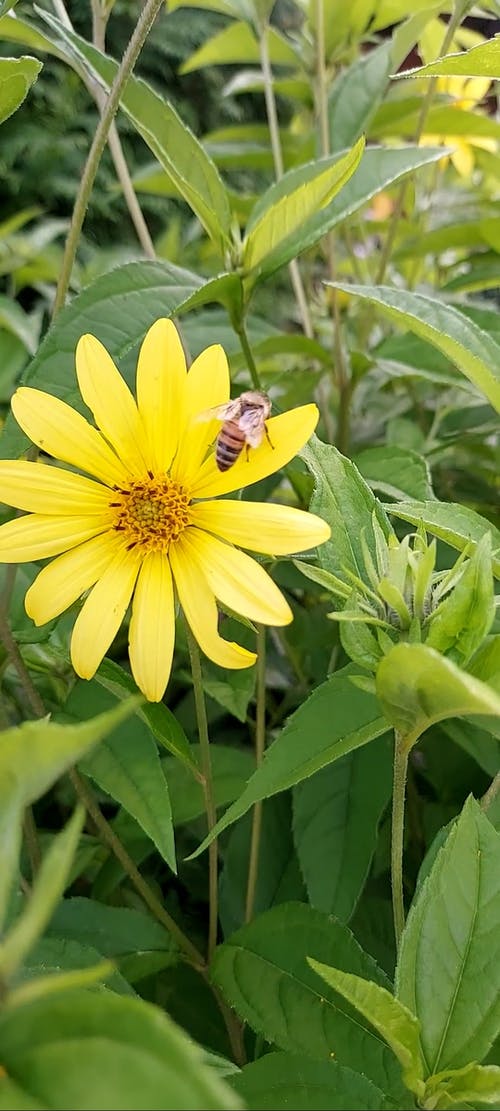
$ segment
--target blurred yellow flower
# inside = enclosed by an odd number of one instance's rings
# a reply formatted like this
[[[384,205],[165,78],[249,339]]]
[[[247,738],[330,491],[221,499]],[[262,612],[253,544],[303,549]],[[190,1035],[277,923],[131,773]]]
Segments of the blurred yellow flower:
[[[136,683],[150,701],[161,700],[171,671],[175,631],[175,590],[187,621],[203,652],[223,668],[244,668],[254,663],[255,654],[219,636],[217,601],[253,621],[282,626],[293,620],[289,605],[264,568],[234,545],[256,552],[280,556],[323,543],[330,535],[329,525],[312,514],[282,505],[212,499],[260,480],[283,467],[309,439],[319,418],[313,403],[268,419],[269,438],[223,473],[218,470],[211,447],[221,423],[215,420],[200,422],[199,413],[229,401],[230,381],[226,355],[218,344],[203,350],[187,372],[180,338],[171,320],[160,319],[149,329],[138,355],[136,401],[103,345],[92,334],[81,337],[76,352],[77,377],[82,398],[93,415],[96,427],[63,401],[37,389],[22,387],[13,395],[12,410],[22,429],[45,452],[94,478],[39,462],[0,460],[0,500],[28,514],[0,526],[0,562],[21,562],[56,557],[42,568],[25,596],[26,611],[38,626],[56,617],[89,590],[71,633],[71,660],[78,675],[89,680],[98,668],[132,602],[129,636],[129,658]]]
[[[441,135],[427,133],[421,136],[420,145],[444,145],[454,148],[450,154],[444,157],[443,164],[447,163],[448,157],[461,177],[470,177],[474,167],[474,147],[495,152],[497,145],[495,139],[484,136],[457,134],[450,133]],[[480,77],[445,76],[437,78],[437,89],[439,93],[447,95],[454,100],[451,107],[469,111],[478,105],[487,94],[491,85],[491,79]]]

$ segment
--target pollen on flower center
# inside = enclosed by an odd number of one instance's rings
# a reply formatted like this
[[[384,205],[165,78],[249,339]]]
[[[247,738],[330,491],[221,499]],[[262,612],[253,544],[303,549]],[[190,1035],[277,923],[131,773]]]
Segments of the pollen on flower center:
[[[110,506],[115,512],[115,519],[112,527],[121,534],[128,548],[139,545],[145,553],[149,551],[166,551],[170,543],[176,540],[190,522],[189,508],[190,498],[184,488],[166,476],[159,478],[152,478],[144,480],[133,480],[127,488],[117,488]]]

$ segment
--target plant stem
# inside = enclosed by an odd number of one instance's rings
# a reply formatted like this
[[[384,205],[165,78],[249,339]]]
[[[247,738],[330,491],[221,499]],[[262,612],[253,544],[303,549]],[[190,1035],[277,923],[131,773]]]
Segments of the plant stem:
[[[207,716],[202,680],[201,660],[197,642],[186,622],[186,628],[192,675],[196,714],[200,747],[201,765],[203,776],[202,785],[204,793],[208,832],[211,832],[216,823],[216,809],[214,795]],[[218,841],[214,838],[209,847],[209,922],[208,945],[208,962],[210,963],[217,945],[218,907]]]
[[[268,24],[264,23],[259,29],[259,44],[261,68],[264,86],[264,94],[276,180],[283,176],[284,168],[273,80],[267,40]],[[292,286],[304,333],[309,338],[313,338],[313,329],[307,300],[297,260],[293,258],[288,267]]]
[[[391,855],[391,875],[393,914],[396,943],[398,951],[405,922],[403,888],[403,866],[404,822],[406,783],[409,751],[408,739],[395,730],[394,737],[393,793],[392,806]]]
[[[238,323],[236,330],[239,338],[253,385],[256,390],[262,391],[262,386],[258,370],[254,358],[244,320],[242,317]]]
[[[68,289],[81,231],[87,207],[100,161],[108,136],[111,125],[118,109],[121,96],[157,14],[162,6],[164,0],[146,0],[103,107],[83,172],[73,211],[71,224],[66,242],[61,271],[54,302],[53,315],[54,318],[63,306]]]
[[[264,756],[266,729],[266,632],[264,626],[258,626],[257,635],[257,675],[256,708],[255,754],[257,770],[261,765]],[[254,806],[252,814],[252,824],[245,912],[245,921],[249,922],[253,916],[256,888],[258,876],[263,805],[262,801],[257,801]]]
[[[396,201],[389,228],[376,277],[376,284],[380,284],[384,279],[391,254],[400,220],[403,212],[409,182],[407,178],[401,185]],[[439,52],[439,56],[445,55],[453,39],[454,34],[471,4],[472,0],[456,0]],[[431,77],[423,101],[413,142],[418,145],[421,139],[434,96],[437,84],[438,77]]]

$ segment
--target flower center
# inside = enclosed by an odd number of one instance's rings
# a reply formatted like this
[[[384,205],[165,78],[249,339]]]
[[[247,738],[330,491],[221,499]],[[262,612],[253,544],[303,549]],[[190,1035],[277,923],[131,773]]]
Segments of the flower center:
[[[139,544],[144,553],[151,551],[166,551],[171,541],[177,540],[180,534],[190,522],[189,508],[190,498],[184,488],[166,476],[141,480],[132,480],[127,488],[117,488],[110,506],[115,512],[115,520],[112,527],[124,537],[128,550]]]

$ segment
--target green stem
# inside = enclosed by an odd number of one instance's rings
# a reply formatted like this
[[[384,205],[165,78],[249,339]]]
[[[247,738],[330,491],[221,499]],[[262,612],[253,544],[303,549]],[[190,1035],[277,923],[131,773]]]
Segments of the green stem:
[[[397,197],[383,251],[381,257],[379,269],[376,278],[376,285],[383,282],[392,251],[401,217],[403,212],[409,181],[405,180],[401,186]],[[472,0],[457,0],[447,26],[446,30],[438,56],[445,55],[453,39],[454,34],[472,3]],[[418,145],[422,136],[435,93],[438,77],[432,77],[429,81],[426,93],[421,108],[413,143]]]
[[[146,0],[105,102],[83,172],[73,211],[71,224],[66,242],[61,271],[54,302],[53,314],[54,318],[63,306],[69,286],[80,235],[87,207],[102,154],[107,141],[110,128],[117,111],[122,93],[154,21],[163,4],[163,0]]]
[[[392,811],[391,852],[391,875],[393,914],[396,943],[398,951],[405,922],[403,888],[403,859],[405,802],[406,784],[409,750],[408,739],[395,730],[394,742],[393,788]]]
[[[238,323],[236,329],[242,348],[253,385],[256,390],[262,391],[262,387],[258,370],[256,365],[246,329],[245,321],[242,317]]]
[[[266,729],[265,715],[266,711],[266,632],[264,626],[259,626],[257,633],[257,675],[255,751],[257,769],[261,766],[264,756]],[[246,898],[245,921],[250,921],[253,916],[259,864],[263,802],[259,801],[254,804],[253,812]]]
[[[208,831],[210,834],[216,823],[216,809],[214,796],[208,725],[202,679],[201,659],[197,642],[186,622],[186,628],[192,675],[203,779],[202,784],[204,795]],[[218,911],[218,841],[214,838],[209,847],[209,922],[208,945],[208,962],[210,963],[215,951],[217,943]]]

